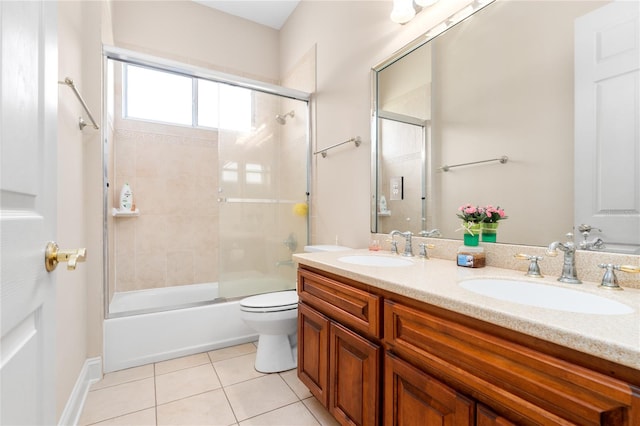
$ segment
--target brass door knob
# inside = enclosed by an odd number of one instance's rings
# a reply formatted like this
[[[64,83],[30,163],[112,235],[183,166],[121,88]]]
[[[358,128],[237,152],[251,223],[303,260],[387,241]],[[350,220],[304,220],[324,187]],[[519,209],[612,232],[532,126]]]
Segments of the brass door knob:
[[[82,248],[70,250],[60,250],[56,242],[49,242],[46,247],[45,254],[45,266],[47,271],[50,272],[54,270],[59,262],[67,262],[67,270],[75,270],[78,262],[84,262],[86,258],[86,248]]]

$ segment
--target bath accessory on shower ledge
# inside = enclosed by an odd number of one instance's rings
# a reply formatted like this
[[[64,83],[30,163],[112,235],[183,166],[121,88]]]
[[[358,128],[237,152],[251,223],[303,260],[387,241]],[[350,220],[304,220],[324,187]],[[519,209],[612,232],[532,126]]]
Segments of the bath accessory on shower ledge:
[[[334,148],[342,145],[345,144],[353,142],[357,148],[358,147],[359,147],[361,143],[361,138],[358,136],[355,137],[350,139],[349,140],[338,143],[323,149],[313,153],[315,154],[313,155],[321,154],[323,158],[327,158],[327,151]]]
[[[117,217],[135,217],[140,215],[139,209],[129,210],[121,210],[113,207],[112,212],[112,216]]]

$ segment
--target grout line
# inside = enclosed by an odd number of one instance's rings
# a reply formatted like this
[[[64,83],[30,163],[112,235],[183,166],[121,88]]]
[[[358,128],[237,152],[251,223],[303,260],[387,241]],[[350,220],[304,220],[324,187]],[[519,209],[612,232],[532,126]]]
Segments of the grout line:
[[[273,412],[292,405],[300,403],[311,415],[318,423],[319,425],[323,425],[322,424],[313,414],[304,403],[300,400],[293,402],[264,412],[247,418],[243,420],[243,422]]]
[[[181,371],[187,370],[193,368],[200,367],[207,364],[207,362],[205,362],[204,363],[193,365],[188,366],[176,369],[176,370],[169,371],[161,373],[157,373],[154,375],[158,376],[161,376],[174,373]],[[154,365],[154,369],[155,371],[155,367]]]
[[[287,381],[283,376],[282,374],[285,373],[291,373],[289,372],[293,370],[288,370],[284,372],[279,372],[277,373],[289,388],[298,399],[300,401],[302,401],[302,398],[297,394],[295,390]],[[295,377],[297,380],[297,375]]]
[[[156,407],[163,406],[187,399],[205,394],[221,390],[224,388],[220,387],[219,388],[207,390],[198,393],[192,394],[178,398],[179,399],[172,400],[165,402],[156,405]]]
[[[155,407],[147,407],[130,412],[122,414],[112,417],[100,420],[92,423],[83,424],[80,426],[86,426],[97,425],[104,422],[116,419],[127,416],[154,408]]]
[[[237,415],[230,401],[224,386],[221,381],[213,362],[209,356],[209,358],[212,366],[218,380],[221,386],[222,391],[228,404],[228,405],[231,410],[235,420],[235,424],[238,425],[239,423]]]
[[[321,426],[323,425],[323,423],[320,418],[318,418],[315,414],[304,402],[305,401],[311,399],[315,399],[315,396],[311,395],[313,396],[306,398],[303,400],[301,400],[301,401],[305,408],[309,411],[311,415],[318,423]]]
[[[153,363],[153,367],[154,391],[154,402],[155,422],[156,426],[158,426],[158,412],[157,391],[156,370],[156,363]]]
[[[131,383],[148,379],[153,377],[154,376],[153,372],[152,375],[147,376],[143,377],[133,378],[120,382],[115,383],[113,384],[102,386],[98,388],[90,389],[89,392],[94,392],[99,391],[121,385]],[[141,366],[135,367],[131,367],[133,368],[137,368],[142,367],[149,364],[146,364]],[[118,372],[117,370],[116,372],[108,373],[106,374],[113,374]],[[97,382],[96,383],[96,384],[103,380],[104,380],[104,378]],[[121,371],[126,371],[126,369],[124,370],[118,370]]]

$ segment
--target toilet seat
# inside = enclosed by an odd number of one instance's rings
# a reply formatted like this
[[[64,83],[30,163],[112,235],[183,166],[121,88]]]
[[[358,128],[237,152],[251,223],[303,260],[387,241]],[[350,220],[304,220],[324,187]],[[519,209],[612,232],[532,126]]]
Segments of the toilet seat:
[[[286,290],[277,292],[261,294],[242,299],[240,303],[240,310],[247,312],[279,312],[297,309],[298,305],[298,296],[296,290]]]

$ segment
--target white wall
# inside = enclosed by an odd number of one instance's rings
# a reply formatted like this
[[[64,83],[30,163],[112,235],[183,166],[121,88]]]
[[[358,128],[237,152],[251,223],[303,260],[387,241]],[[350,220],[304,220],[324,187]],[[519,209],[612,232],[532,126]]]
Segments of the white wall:
[[[391,1],[302,1],[280,32],[280,68],[285,75],[312,47],[316,49],[316,91],[313,98],[314,108],[313,126],[315,150],[355,137],[360,135],[364,143],[357,149],[351,144],[330,151],[326,159],[316,155],[313,162],[312,225],[312,238],[314,243],[338,243],[353,247],[366,247],[370,234],[369,202],[370,186],[370,69],[411,41],[462,7],[464,0],[442,1],[418,14],[411,22],[402,26],[390,21]]]
[[[113,6],[114,41],[117,46],[190,64],[272,83],[279,81],[278,55],[278,33],[274,29],[223,13],[190,1],[139,1],[117,0]]]
[[[84,229],[84,219],[86,212],[83,194],[84,183],[83,172],[84,144],[82,134],[78,127],[78,117],[84,116],[84,111],[70,88],[59,85],[58,128],[58,192],[57,235],[59,245],[64,248],[86,247],[86,237]],[[87,269],[85,264],[80,264],[75,271],[67,271],[64,266],[57,269],[56,338],[56,351],[57,415],[59,417],[87,356],[86,336],[87,332],[86,301]],[[81,47],[82,41],[82,9],[77,2],[60,2],[58,9],[59,28],[58,32],[59,46],[59,81],[68,76],[73,79],[79,88],[83,88]]]
[[[70,87],[59,86],[58,117],[58,212],[57,235],[59,245],[64,248],[87,247],[87,261],[78,265],[76,271],[68,271],[63,267],[57,269],[56,337],[56,410],[59,418],[67,402],[86,359],[102,355],[102,180],[100,131],[88,126],[82,132],[78,127],[78,116],[90,121]],[[102,17],[108,18],[109,3],[99,2],[65,1],[58,4],[58,22],[59,80],[69,77],[73,79],[97,121],[101,119],[101,59]],[[106,35],[110,34],[110,24],[106,24]]]

